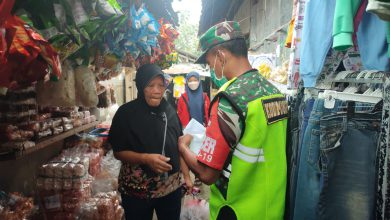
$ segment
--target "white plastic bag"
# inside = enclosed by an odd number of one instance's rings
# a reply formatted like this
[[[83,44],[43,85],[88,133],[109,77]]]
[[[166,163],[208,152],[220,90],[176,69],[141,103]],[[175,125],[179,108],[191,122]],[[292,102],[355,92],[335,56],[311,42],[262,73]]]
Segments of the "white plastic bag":
[[[72,107],[76,106],[75,80],[75,76],[73,68],[69,61],[65,61],[62,65],[62,75],[58,82],[49,81],[47,82],[39,81],[37,84],[37,101],[39,105],[44,107],[47,106]]]
[[[184,199],[184,203],[182,207],[180,218],[182,220],[208,220],[209,218],[209,205],[207,201],[202,199],[198,199],[191,196],[186,196]]]
[[[75,80],[76,98],[76,102],[77,106],[90,107],[96,107],[98,103],[98,98],[96,86],[95,79],[93,72],[86,66],[78,66],[75,70]]]
[[[184,134],[189,134],[193,136],[192,143],[191,141],[190,147],[191,151],[192,151],[196,154],[198,154],[205,138],[206,128],[196,120],[192,118],[186,127],[183,131]]]

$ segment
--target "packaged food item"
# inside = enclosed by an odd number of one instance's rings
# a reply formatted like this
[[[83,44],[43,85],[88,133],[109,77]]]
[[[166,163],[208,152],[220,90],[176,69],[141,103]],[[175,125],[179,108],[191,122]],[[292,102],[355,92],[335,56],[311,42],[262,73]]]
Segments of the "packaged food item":
[[[50,113],[44,113],[42,114],[38,114],[36,117],[36,121],[44,121],[51,118],[52,116],[52,114]]]
[[[40,123],[40,132],[45,131],[46,131],[52,127],[53,127],[53,122],[50,120],[46,120],[38,122]]]
[[[68,131],[72,129],[73,129],[73,125],[71,124],[65,124],[63,125],[64,131]]]
[[[60,126],[61,125],[62,125],[63,120],[60,118],[55,118],[57,119],[53,119],[52,122],[52,127],[55,128]]]
[[[86,173],[86,171],[84,165],[80,164],[75,164],[73,171],[73,177],[79,178],[84,176]]]
[[[63,125],[70,124],[72,123],[72,120],[66,117],[62,117],[62,119],[61,117]]]
[[[35,147],[35,142],[28,141],[24,141],[22,142],[9,142],[1,144],[1,146],[2,148],[10,151],[14,150],[17,151],[21,151],[29,149]]]
[[[34,213],[34,207],[33,198],[25,197],[19,193],[14,193],[16,192],[10,193],[8,194],[2,191],[0,193],[1,198],[0,201],[0,219],[9,220],[30,219]]]
[[[74,119],[73,122],[73,127],[79,127],[83,125],[83,123],[82,119]]]
[[[71,64],[66,60],[62,66],[62,75],[60,79],[56,82],[52,82],[50,81],[46,82],[40,81],[37,84],[37,101],[40,106],[60,106],[64,107],[71,106],[76,106],[75,83],[75,76]]]
[[[63,167],[63,177],[65,178],[69,178],[69,179],[73,177],[73,171],[75,164],[71,163],[65,163]]]
[[[76,103],[78,106],[91,107],[95,107],[98,103],[98,99],[96,86],[95,81],[95,77],[92,71],[86,66],[80,66],[75,69],[76,79],[76,93],[78,94],[76,97]],[[82,118],[84,118],[84,113],[81,112],[83,116]]]
[[[54,127],[52,130],[53,135],[57,135],[63,132],[64,130],[62,126],[57,126],[59,127]]]
[[[36,135],[36,140],[38,140],[48,136],[52,135],[52,132],[50,128],[49,129],[42,131],[38,132]]]
[[[40,123],[39,123],[36,121],[30,121],[26,122],[23,122],[19,124],[18,125],[19,128],[25,130],[36,132],[39,132],[40,130]]]

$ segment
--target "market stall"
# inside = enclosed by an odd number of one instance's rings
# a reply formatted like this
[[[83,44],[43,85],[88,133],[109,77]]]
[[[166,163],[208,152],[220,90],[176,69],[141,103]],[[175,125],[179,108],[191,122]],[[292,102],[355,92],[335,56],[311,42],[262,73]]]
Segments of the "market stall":
[[[136,68],[147,63],[156,63],[163,68],[170,68],[177,56],[173,42],[178,36],[175,26],[178,18],[172,10],[170,1],[159,1],[152,4],[148,1],[94,0],[79,1],[71,0],[46,0],[38,1],[0,0],[0,176],[0,219],[22,219],[26,218],[51,219],[123,219],[123,210],[120,205],[120,198],[116,191],[116,183],[120,162],[115,160],[103,135],[90,131],[100,127],[103,133],[109,129],[107,113],[111,107],[128,101],[127,88],[132,86],[126,78],[133,74]]]

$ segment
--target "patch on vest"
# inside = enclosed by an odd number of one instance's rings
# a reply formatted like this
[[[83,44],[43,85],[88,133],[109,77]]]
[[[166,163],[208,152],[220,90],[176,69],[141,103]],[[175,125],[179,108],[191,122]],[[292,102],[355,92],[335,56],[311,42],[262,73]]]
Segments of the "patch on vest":
[[[267,122],[268,125],[279,121],[288,118],[288,104],[284,97],[276,97],[278,98],[274,98],[266,99],[262,100],[262,103]]]

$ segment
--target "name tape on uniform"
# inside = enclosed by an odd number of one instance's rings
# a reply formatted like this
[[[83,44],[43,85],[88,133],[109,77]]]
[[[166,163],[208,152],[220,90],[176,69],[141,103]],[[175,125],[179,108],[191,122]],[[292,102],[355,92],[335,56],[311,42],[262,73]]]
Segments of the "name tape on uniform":
[[[268,125],[279,121],[288,118],[288,104],[284,97],[276,97],[278,98],[263,99],[262,102],[263,108],[266,116],[267,122]]]

